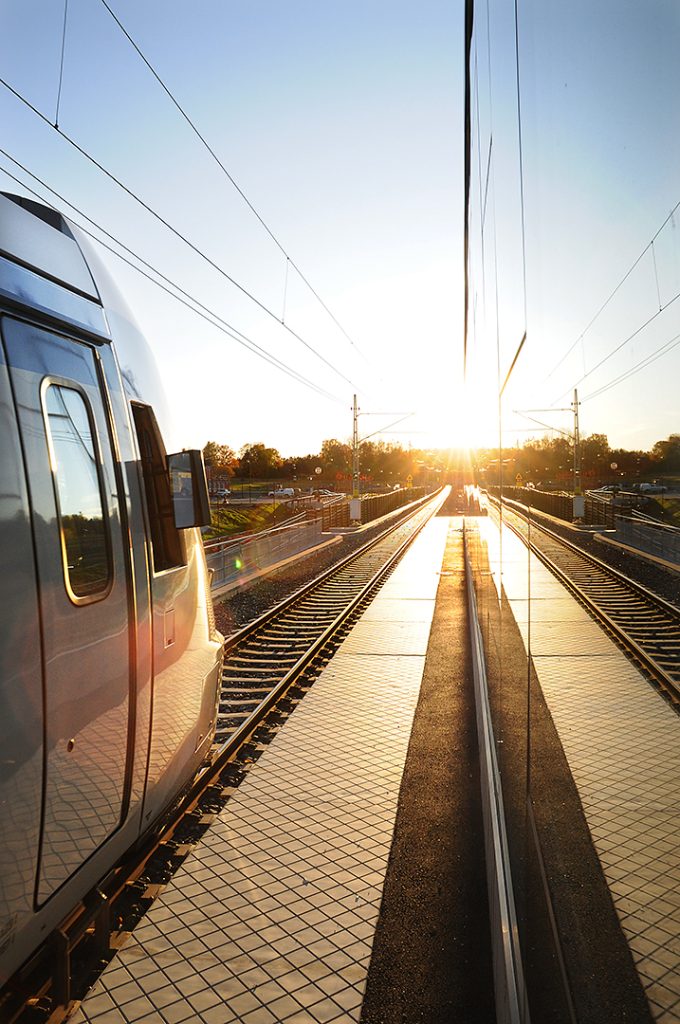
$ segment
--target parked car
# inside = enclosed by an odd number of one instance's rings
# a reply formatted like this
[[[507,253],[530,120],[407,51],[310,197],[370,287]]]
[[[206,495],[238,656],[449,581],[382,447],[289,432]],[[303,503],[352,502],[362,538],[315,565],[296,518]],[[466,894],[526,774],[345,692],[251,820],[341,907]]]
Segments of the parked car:
[[[644,482],[641,483],[639,488],[641,493],[648,494],[660,494],[665,493],[668,489],[665,485],[654,483]]]
[[[294,488],[290,487],[286,488],[281,488],[272,490],[268,492],[268,496],[281,499],[286,498],[293,498],[295,494]]]

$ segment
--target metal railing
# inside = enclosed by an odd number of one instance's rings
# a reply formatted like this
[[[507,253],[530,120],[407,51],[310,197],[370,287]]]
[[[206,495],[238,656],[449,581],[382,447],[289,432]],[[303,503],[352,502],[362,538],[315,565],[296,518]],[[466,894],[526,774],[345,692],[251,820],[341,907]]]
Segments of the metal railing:
[[[215,595],[234,585],[255,577],[265,570],[318,545],[323,539],[324,531],[349,525],[349,503],[343,494],[315,508],[300,512],[281,525],[265,530],[206,541],[204,547],[208,567],[212,572],[211,591]],[[424,498],[429,492],[427,488],[412,488],[377,496],[363,498],[361,506],[362,522],[369,522],[407,504]]]
[[[212,572],[211,588],[214,595],[228,587],[258,575],[261,571],[319,544],[322,538],[322,518],[308,520],[303,517],[296,517],[295,521],[256,534],[211,541],[205,544],[205,554],[208,567]]]
[[[637,516],[629,518],[617,516],[616,521],[616,540],[629,546],[667,561],[680,566],[680,530],[675,527],[650,521],[647,517]]]
[[[381,495],[374,495],[361,498],[361,523],[367,523],[411,502],[423,497],[429,493],[434,493],[433,489],[425,487],[413,487],[411,488],[404,488]]]
[[[509,486],[503,488],[504,499],[515,501],[553,516],[567,522],[573,522],[573,496],[565,491],[547,492],[529,488]],[[587,524],[611,528],[615,527],[616,509],[611,499],[588,492],[585,496],[585,511],[584,520]],[[499,487],[491,486],[487,489],[498,498],[500,492]]]

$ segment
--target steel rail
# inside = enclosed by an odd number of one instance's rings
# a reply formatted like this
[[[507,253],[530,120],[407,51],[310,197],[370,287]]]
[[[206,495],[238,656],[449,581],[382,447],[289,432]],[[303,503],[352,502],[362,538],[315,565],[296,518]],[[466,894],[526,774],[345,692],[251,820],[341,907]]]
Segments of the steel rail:
[[[674,656],[671,671],[659,662],[658,657],[645,646],[643,641],[632,636],[630,630],[645,627],[645,616],[649,627],[657,633],[660,626],[671,625],[680,631],[680,609],[653,592],[551,530],[531,519],[532,529],[547,536],[554,543],[580,559],[588,567],[593,567],[601,573],[600,579],[593,582],[600,587],[609,586],[613,582],[624,590],[624,598],[629,595],[636,603],[618,614],[608,611],[589,594],[586,586],[575,581],[569,574],[569,570],[562,567],[533,541],[529,542],[522,530],[504,518],[506,524],[574,595],[618,644],[657,684],[674,707],[680,711],[680,642]],[[508,512],[528,522],[529,516],[504,502]],[[650,606],[665,616],[666,622],[650,621]]]
[[[615,578],[624,586],[634,591],[646,600],[655,604],[680,622],[680,608],[615,568],[562,536],[536,520],[532,517],[532,528],[537,529],[549,536],[558,543],[594,565],[606,574]],[[504,504],[517,514],[526,519],[526,513],[515,507],[520,503],[504,500]],[[523,505],[523,509],[530,509],[530,506]]]
[[[238,736],[240,726],[235,726],[238,719],[244,717],[243,728],[249,722],[248,708],[264,699],[259,694],[278,685],[278,681],[297,671],[300,659],[306,658],[309,651],[313,651],[315,637],[320,639],[321,648],[340,627],[336,610],[341,606],[351,610],[352,595],[364,592],[362,579],[347,581],[347,574],[354,569],[370,587],[377,558],[384,564],[384,556],[379,553],[380,546],[407,527],[412,519],[424,513],[426,522],[446,498],[441,492],[436,498],[422,501],[406,516],[352,553],[230,637],[225,641],[225,662],[223,668],[223,683],[217,727],[218,737],[230,729]]]
[[[219,771],[249,739],[271,709],[288,690],[359,606],[382,581],[387,574],[399,560],[421,530],[437,511],[442,501],[435,500],[420,524],[399,545],[384,564],[372,574],[370,578],[314,640],[293,666],[289,668],[242,724],[228,739],[221,748],[215,763],[220,765]],[[354,552],[349,559],[344,559],[331,573],[327,572],[310,585],[292,597],[298,602],[322,585],[320,581],[326,582],[330,575],[336,575],[352,561],[360,556]],[[244,634],[251,638],[256,627],[261,629],[262,619],[267,625],[272,621],[273,613],[266,613],[232,639],[232,650]],[[424,509],[420,508],[385,534],[361,548],[360,552],[364,554],[419,514]],[[279,616],[291,607],[292,599],[278,604],[273,611]],[[214,767],[209,770],[214,774]]]
[[[496,1020],[513,1024],[527,1024],[529,1017],[528,1003],[518,928],[501,781],[496,750],[497,744],[490,707],[485,653],[469,550],[468,531],[464,520],[464,558],[477,731],[480,765],[481,800],[485,842],[486,868],[496,1010]]]
[[[366,552],[386,539],[390,534],[413,518],[428,502],[432,502],[441,497],[442,504],[445,499],[440,491],[434,495],[430,494],[416,502],[407,515],[390,524],[389,528],[370,540],[303,586],[266,611],[236,632],[226,637],[224,647],[225,655],[229,654],[233,648],[268,622],[279,616],[284,611],[319,587],[354,561],[363,556]]]

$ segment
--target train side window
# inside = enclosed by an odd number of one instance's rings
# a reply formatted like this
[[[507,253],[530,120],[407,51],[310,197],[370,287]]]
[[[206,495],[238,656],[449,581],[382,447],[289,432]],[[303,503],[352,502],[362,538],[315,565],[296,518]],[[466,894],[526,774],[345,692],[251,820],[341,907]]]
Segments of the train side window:
[[[112,581],[112,564],[108,521],[105,505],[101,462],[97,446],[94,418],[85,394],[76,388],[46,381],[43,391],[43,407],[46,424],[51,465],[55,487],[65,581],[70,599],[77,604],[98,600],[108,592]]]
[[[132,410],[139,446],[152,543],[154,571],[158,572],[185,564],[186,560],[183,539],[175,524],[173,499],[165,449],[161,435],[152,409],[148,406],[132,403]]]

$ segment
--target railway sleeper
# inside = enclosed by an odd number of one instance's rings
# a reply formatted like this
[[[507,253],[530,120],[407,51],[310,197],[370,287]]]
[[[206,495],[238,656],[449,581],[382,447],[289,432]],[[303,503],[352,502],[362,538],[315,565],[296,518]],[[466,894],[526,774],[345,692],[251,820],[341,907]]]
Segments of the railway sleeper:
[[[271,641],[267,643],[262,637],[257,641],[253,641],[246,650],[252,650],[256,653],[261,652],[271,654],[274,645]],[[283,654],[300,649],[300,645],[295,643],[290,637],[286,637],[286,645],[279,639],[277,647]]]
[[[290,620],[285,620],[281,622],[281,632],[286,633],[290,630],[294,630],[296,634],[305,633],[310,636],[317,631],[321,623],[329,623],[333,621],[333,615],[327,614],[323,616],[319,615],[312,617],[302,617]],[[272,630],[272,634],[276,635],[279,630]]]
[[[249,714],[258,707],[261,702],[260,700],[254,700],[250,701],[234,703],[234,706],[220,707],[220,713],[231,716],[245,712]]]
[[[276,676],[272,675],[274,669],[270,668],[267,675],[262,674],[256,675],[244,676],[239,672],[223,674],[222,679],[222,690],[229,689],[232,682],[236,684],[233,688],[242,692],[245,690],[261,691],[271,684],[272,679],[280,678],[281,671],[280,668]]]
[[[222,680],[223,685],[221,689],[234,689],[239,688],[244,689],[252,689],[253,679],[245,679],[239,676],[223,675]],[[278,675],[258,680],[259,683],[267,684],[265,688],[269,689],[277,683],[282,678]]]
[[[264,671],[270,666],[278,667],[282,662],[287,662],[294,663],[294,658],[279,658],[277,659],[256,657],[249,660],[243,656],[238,658],[230,658],[228,663],[235,669],[246,671]]]
[[[231,694],[247,699],[246,694],[265,694],[270,692],[270,687],[256,687],[251,686],[247,687],[237,688],[221,687],[221,696]]]
[[[271,678],[273,673],[279,671],[281,662],[277,665],[273,664],[255,667],[249,669],[246,665],[233,665],[228,663],[222,673],[222,679],[233,677],[245,679],[252,685],[256,686]]]

